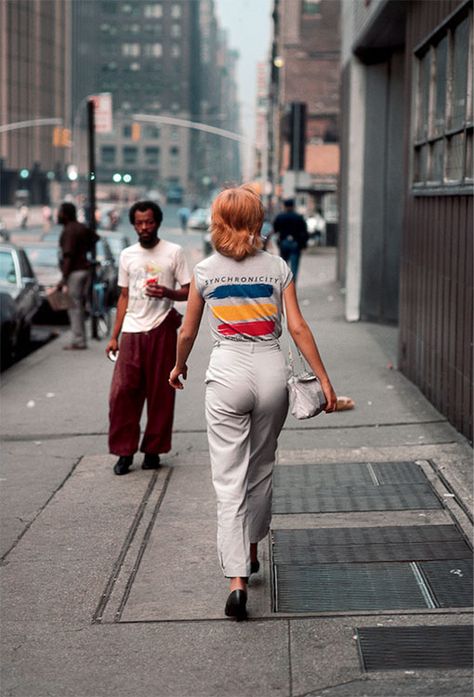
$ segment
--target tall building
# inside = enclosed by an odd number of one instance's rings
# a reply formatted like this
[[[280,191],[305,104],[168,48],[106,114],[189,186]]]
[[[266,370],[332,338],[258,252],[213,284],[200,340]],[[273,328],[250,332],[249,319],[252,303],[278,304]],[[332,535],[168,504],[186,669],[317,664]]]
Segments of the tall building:
[[[207,178],[219,173],[222,159],[207,147],[208,137],[165,119],[175,118],[184,121],[201,121],[214,126],[221,111],[220,95],[221,77],[216,57],[219,35],[213,0],[162,0],[104,0],[92,3],[87,0],[76,0],[73,4],[73,38],[74,44],[73,95],[76,141],[80,139],[85,110],[84,98],[89,94],[111,93],[113,106],[113,132],[97,136],[97,175],[99,183],[112,184],[113,177],[128,174],[133,184],[165,194],[168,188],[178,185],[191,194],[198,193],[207,183]],[[78,159],[85,148],[78,146],[76,154]],[[227,108],[236,108],[236,98]]]
[[[273,13],[274,27],[270,88],[271,110],[269,144],[273,159],[270,163],[273,181],[282,196],[297,194],[298,201],[308,208],[321,207],[330,226],[334,223],[337,215],[336,196],[339,162],[338,125],[339,109],[340,43],[339,32],[340,0],[275,0]],[[333,230],[328,229],[328,238]]]
[[[48,202],[50,183],[60,176],[69,153],[69,133],[65,130],[70,120],[70,47],[67,40],[70,23],[70,4],[61,0],[50,0],[46,2],[33,2],[29,0],[0,0],[0,124],[4,126],[46,119],[62,120],[56,127],[52,124],[17,127],[0,134],[0,205],[15,204],[19,191],[34,204]]]

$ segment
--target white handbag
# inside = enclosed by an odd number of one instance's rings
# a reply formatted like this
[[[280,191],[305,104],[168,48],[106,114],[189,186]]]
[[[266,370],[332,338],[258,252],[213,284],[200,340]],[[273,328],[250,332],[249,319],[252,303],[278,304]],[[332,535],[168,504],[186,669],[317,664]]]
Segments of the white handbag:
[[[295,373],[293,357],[289,344],[289,366],[290,376],[287,383],[288,385],[290,413],[297,419],[305,419],[313,417],[322,412],[326,406],[327,401],[320,383],[316,376],[307,366],[301,353],[296,346],[297,350],[303,370],[298,373]]]

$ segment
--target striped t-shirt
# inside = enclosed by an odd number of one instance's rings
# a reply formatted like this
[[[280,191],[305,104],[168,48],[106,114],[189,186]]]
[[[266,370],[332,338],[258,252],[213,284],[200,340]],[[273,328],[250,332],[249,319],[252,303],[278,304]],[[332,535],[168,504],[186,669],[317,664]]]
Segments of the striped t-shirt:
[[[194,272],[197,289],[207,304],[210,327],[213,338],[217,340],[228,339],[236,341],[264,341],[273,340],[281,336],[282,293],[292,280],[292,274],[285,261],[281,257],[261,251],[239,262],[216,252],[195,266]]]

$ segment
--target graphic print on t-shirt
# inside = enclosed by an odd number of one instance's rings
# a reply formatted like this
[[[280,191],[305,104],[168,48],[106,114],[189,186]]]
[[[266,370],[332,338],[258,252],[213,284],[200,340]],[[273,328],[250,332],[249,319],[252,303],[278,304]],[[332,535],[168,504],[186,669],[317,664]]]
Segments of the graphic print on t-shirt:
[[[144,265],[133,269],[130,274],[130,287],[129,291],[131,300],[134,300],[138,298],[142,300],[150,300],[154,299],[145,294],[147,283],[154,281],[159,284],[160,282],[160,275],[162,268],[160,265],[154,262],[149,262]]]
[[[273,294],[273,285],[263,283],[249,283],[247,284],[232,284],[219,286],[209,293],[208,298],[214,300],[233,300],[233,304],[216,305],[212,304],[210,308],[213,314],[217,319],[223,322],[217,326],[217,331],[223,336],[246,335],[256,337],[271,334],[275,328],[275,320],[277,312],[277,305],[268,301]],[[243,302],[235,302],[235,298],[240,300]]]

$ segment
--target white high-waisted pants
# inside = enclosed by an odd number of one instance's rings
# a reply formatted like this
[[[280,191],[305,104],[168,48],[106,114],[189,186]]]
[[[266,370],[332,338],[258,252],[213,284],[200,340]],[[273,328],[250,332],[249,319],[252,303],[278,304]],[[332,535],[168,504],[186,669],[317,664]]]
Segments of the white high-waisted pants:
[[[272,477],[278,438],[286,417],[288,407],[287,370],[283,354],[277,342],[234,342],[227,340],[214,345],[206,377],[206,417],[213,483],[217,498],[217,542],[219,558],[225,577],[248,577],[250,573],[250,543],[256,543],[267,535],[271,521]]]

